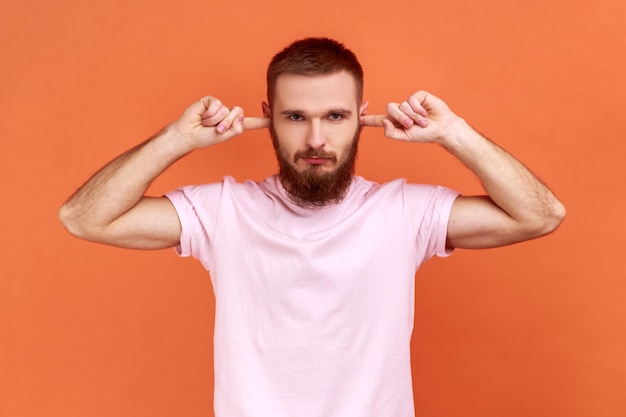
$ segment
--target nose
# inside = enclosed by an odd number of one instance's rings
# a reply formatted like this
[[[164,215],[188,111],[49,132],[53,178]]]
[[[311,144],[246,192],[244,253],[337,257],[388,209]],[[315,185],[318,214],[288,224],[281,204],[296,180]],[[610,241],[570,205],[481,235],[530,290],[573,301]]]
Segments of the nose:
[[[318,149],[323,148],[326,144],[326,140],[321,128],[321,124],[319,120],[311,120],[308,127],[307,137],[305,142],[307,146],[313,149]]]

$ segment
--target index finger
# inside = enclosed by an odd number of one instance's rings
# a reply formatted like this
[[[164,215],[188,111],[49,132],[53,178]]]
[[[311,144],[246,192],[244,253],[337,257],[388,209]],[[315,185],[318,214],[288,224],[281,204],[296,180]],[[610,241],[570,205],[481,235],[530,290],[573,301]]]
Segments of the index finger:
[[[364,116],[360,116],[360,122],[361,126],[380,127],[384,127],[383,122],[383,120],[387,117],[384,115],[362,115]]]
[[[270,125],[270,118],[266,117],[244,117],[243,124],[244,130],[250,130],[268,128]]]

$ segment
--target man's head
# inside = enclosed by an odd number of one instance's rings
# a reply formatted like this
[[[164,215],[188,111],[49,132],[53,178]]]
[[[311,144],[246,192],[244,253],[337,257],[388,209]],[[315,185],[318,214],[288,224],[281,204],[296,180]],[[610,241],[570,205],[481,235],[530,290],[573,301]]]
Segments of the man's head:
[[[333,74],[344,70],[353,77],[356,84],[357,103],[362,102],[363,86],[363,70],[355,54],[337,41],[327,38],[320,38],[306,38],[294,42],[275,55],[269,64],[266,75],[267,85],[267,97],[270,108],[273,103],[277,79],[283,74],[291,74],[307,76],[316,76]]]
[[[294,201],[303,206],[320,206],[341,201],[352,179],[360,129],[359,116],[366,113],[366,105],[361,106],[363,83],[363,71],[354,54],[338,42],[325,38],[307,38],[293,43],[276,55],[270,63],[267,73],[268,102],[263,105],[265,115],[271,118],[270,130],[280,169],[279,174],[281,182]]]

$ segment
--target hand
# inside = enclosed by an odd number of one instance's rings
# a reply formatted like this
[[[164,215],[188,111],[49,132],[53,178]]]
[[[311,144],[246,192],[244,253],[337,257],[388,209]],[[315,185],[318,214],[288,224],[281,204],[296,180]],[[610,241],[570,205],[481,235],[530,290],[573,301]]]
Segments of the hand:
[[[445,137],[451,125],[456,121],[461,119],[453,113],[443,101],[435,96],[424,91],[418,91],[410,96],[407,100],[401,103],[388,103],[387,108],[387,115],[361,116],[361,124],[365,126],[384,127],[385,136],[392,139],[414,142],[426,143],[441,142]]]
[[[269,118],[245,118],[243,109],[236,106],[231,109],[227,107],[218,99],[210,96],[206,96],[189,107],[178,120],[171,125],[177,133],[190,142],[190,146],[194,149],[208,146],[228,140],[240,134],[245,130],[265,128],[269,126]]]

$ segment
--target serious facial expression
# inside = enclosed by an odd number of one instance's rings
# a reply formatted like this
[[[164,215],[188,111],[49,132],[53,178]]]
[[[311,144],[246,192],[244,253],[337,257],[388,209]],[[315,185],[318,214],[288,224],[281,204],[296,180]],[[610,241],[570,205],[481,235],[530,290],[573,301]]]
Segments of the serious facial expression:
[[[364,105],[359,108],[355,81],[348,72],[339,72],[330,75],[308,76],[289,74],[282,74],[277,80],[274,99],[271,110],[266,104],[264,108],[267,116],[271,116],[272,123],[270,128],[280,167],[280,175],[283,185],[297,201],[306,205],[320,205],[340,201],[351,181],[354,170],[354,163],[360,130],[359,117],[365,110]]]

